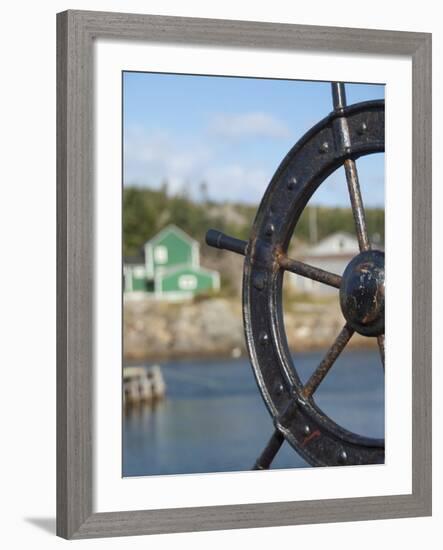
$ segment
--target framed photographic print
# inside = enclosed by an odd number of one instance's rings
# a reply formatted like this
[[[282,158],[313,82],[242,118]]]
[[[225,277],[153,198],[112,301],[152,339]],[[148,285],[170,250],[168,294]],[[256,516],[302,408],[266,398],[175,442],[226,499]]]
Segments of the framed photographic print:
[[[57,532],[65,538],[161,533],[429,515],[431,511],[431,37],[427,34],[95,12],[70,11],[58,14],[58,173],[58,415]]]

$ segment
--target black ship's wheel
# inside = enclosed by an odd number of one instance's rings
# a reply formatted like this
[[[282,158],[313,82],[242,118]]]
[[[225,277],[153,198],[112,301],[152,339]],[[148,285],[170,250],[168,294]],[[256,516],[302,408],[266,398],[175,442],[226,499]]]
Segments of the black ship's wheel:
[[[352,433],[334,422],[315,404],[314,393],[354,333],[377,338],[384,369],[384,252],[371,249],[366,227],[364,210],[355,161],[360,156],[384,151],[384,101],[372,101],[346,106],[344,83],[332,83],[333,112],[309,130],[287,154],[271,181],[260,204],[248,241],[242,241],[213,230],[208,231],[206,240],[209,245],[245,255],[243,281],[243,315],[247,346],[257,383],[275,425],[275,431],[253,469],[267,469],[285,439],[311,465],[320,466],[384,463],[384,440],[366,437]],[[287,257],[288,245],[301,214],[316,189],[342,164],[345,170],[360,251],[340,276]],[[288,348],[282,313],[282,283],[285,270],[337,288],[344,320],[343,328],[317,368],[304,385],[301,381]]]

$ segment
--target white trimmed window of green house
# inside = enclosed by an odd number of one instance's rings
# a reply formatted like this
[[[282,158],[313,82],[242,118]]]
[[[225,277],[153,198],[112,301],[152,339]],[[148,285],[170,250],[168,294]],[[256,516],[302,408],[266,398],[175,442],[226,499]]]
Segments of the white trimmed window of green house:
[[[146,272],[145,267],[141,266],[135,266],[134,269],[133,273],[136,278],[141,279],[145,278],[146,274]]]
[[[156,263],[159,264],[166,264],[168,261],[168,250],[166,246],[162,245],[159,245],[155,247],[154,252],[154,258]]]
[[[197,287],[197,278],[195,275],[189,274],[184,274],[186,275],[181,275],[178,280],[178,285],[181,290],[195,290]]]

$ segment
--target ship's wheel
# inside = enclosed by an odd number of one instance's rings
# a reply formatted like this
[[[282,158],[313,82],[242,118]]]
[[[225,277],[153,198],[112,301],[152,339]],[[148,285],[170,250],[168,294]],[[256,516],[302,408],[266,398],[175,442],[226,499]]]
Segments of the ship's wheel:
[[[370,338],[377,338],[382,364],[384,369],[384,252],[371,249],[355,160],[362,156],[384,151],[384,101],[370,101],[347,106],[344,83],[332,83],[333,111],[306,133],[286,155],[270,183],[260,204],[248,241],[242,241],[213,230],[208,231],[206,240],[209,245],[245,255],[243,278],[243,305],[244,327],[249,356],[260,392],[273,419],[275,430],[264,450],[254,465],[254,469],[268,469],[285,439],[310,464],[316,466],[371,464],[384,462],[384,441],[352,433],[336,423],[315,404],[315,392],[355,332]],[[340,166],[344,166],[360,251],[351,261],[342,275],[330,273],[287,256],[288,245],[303,211],[314,192]],[[301,380],[288,347],[282,313],[282,283],[285,270],[336,288],[344,320],[342,329],[318,366],[304,385]]]

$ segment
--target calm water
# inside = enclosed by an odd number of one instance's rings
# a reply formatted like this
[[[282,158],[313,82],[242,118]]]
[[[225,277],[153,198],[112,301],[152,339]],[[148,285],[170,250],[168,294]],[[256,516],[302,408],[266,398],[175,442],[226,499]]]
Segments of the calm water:
[[[123,476],[133,476],[249,470],[262,450],[273,431],[273,424],[257,388],[249,363],[246,359],[207,361],[178,361],[160,364],[167,386],[167,398],[154,408],[147,406],[133,409],[124,417],[123,444]],[[377,351],[344,351],[316,393],[316,402],[331,418],[349,430],[372,437],[384,437],[384,385],[383,372]],[[306,463],[285,443],[273,463],[272,468],[306,467]],[[322,353],[296,354],[293,359],[304,382],[322,358]]]

